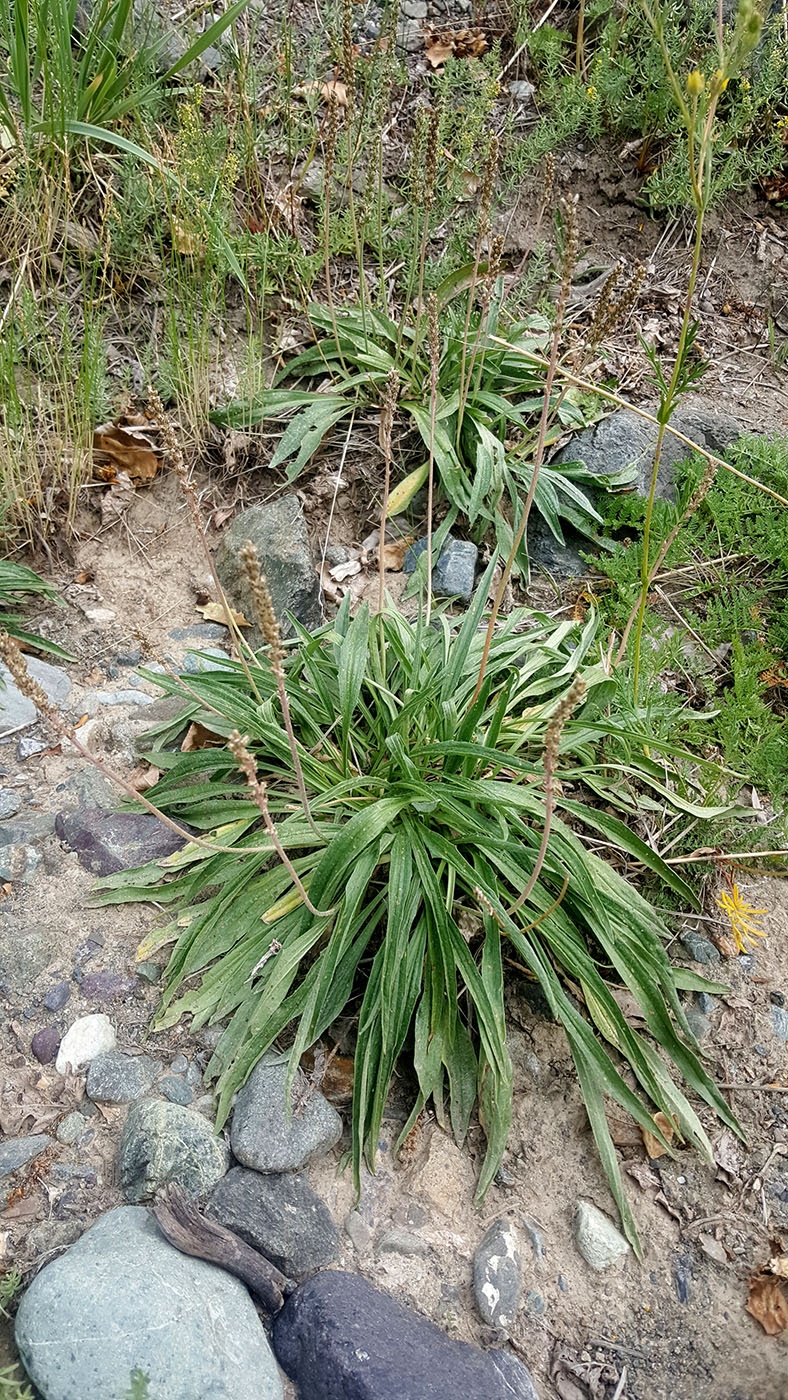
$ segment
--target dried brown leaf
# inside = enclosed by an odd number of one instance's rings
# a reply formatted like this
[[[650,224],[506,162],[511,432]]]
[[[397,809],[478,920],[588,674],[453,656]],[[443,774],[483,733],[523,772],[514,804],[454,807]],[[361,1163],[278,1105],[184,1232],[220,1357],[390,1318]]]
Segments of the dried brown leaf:
[[[777,1279],[766,1274],[759,1274],[751,1279],[749,1296],[745,1306],[747,1311],[758,1321],[767,1335],[774,1336],[778,1335],[788,1327],[788,1302]]]
[[[205,605],[199,606],[198,610],[202,615],[205,621],[218,623],[229,627],[225,606],[221,603],[217,602],[211,602]],[[247,627],[251,625],[241,612],[231,608],[230,610],[234,624],[239,627]]]
[[[627,1164],[625,1168],[627,1174],[631,1176],[643,1190],[651,1188],[660,1189],[660,1181],[656,1174],[645,1161],[635,1161]]]
[[[788,1255],[783,1254],[770,1258],[768,1268],[770,1273],[780,1278],[788,1280]]]
[[[653,1161],[667,1154],[667,1150],[656,1136],[646,1129],[641,1129],[642,1135],[648,1158]],[[659,1112],[654,1115],[654,1121],[668,1143],[671,1143],[674,1135],[674,1126],[664,1113]]]
[[[101,480],[117,481],[123,472],[134,486],[149,486],[158,472],[161,460],[154,448],[147,433],[135,424],[107,423],[95,429],[93,439],[93,454],[94,474]]]
[[[411,543],[412,538],[408,537],[384,544],[383,555],[384,570],[398,572],[402,570],[405,556]]]
[[[221,747],[223,741],[202,725],[197,722],[192,722],[180,746],[182,752],[193,752],[211,747]]]
[[[348,104],[346,84],[339,80],[320,81],[316,79],[294,88],[294,95],[306,98],[315,94],[319,95],[324,102],[328,102],[333,97],[336,101],[338,106],[345,109]]]

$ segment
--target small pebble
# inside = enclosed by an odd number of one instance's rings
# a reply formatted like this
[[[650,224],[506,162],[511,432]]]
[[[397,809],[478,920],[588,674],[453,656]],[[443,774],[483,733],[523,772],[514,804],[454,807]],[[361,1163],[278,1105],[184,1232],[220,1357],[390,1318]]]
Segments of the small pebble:
[[[351,1211],[345,1219],[345,1230],[358,1253],[365,1253],[370,1249],[372,1241],[372,1232],[358,1211]]]
[[[54,1062],[60,1043],[60,1033],[56,1026],[49,1026],[39,1031],[32,1037],[31,1050],[38,1062],[42,1064],[48,1064]]]
[[[557,1280],[559,1289],[563,1292],[569,1292],[569,1286],[564,1276],[563,1275],[559,1275]]]
[[[119,666],[136,666],[142,660],[142,653],[141,648],[137,647],[125,652],[119,653],[116,657],[116,661]]]
[[[712,996],[704,992],[698,992],[696,998],[698,1010],[705,1015],[711,1014],[715,1008],[715,1002]]]
[[[782,1041],[788,1043],[788,1013],[780,1006],[774,1005],[772,1008],[772,1019],[774,1034]]]
[[[156,963],[149,961],[143,961],[136,965],[136,972],[138,977],[149,984],[153,985],[159,982],[162,974],[162,970]]]
[[[785,995],[779,991],[772,991],[770,994],[770,1000],[772,1004],[778,1007],[784,1007],[786,1002]]]
[[[189,1064],[187,1057],[182,1053],[177,1053],[170,1064],[170,1069],[173,1074],[183,1074],[187,1071]]]
[[[21,808],[22,802],[20,795],[10,789],[4,788],[0,788],[0,820],[4,820],[17,815]]]
[[[164,1096],[171,1102],[185,1106],[191,1104],[193,1097],[192,1089],[184,1080],[175,1076],[168,1076],[161,1080],[158,1086]]]
[[[71,993],[71,989],[68,982],[63,981],[55,985],[44,998],[43,1003],[46,1009],[52,1012],[58,1011],[64,1007],[68,1001]]]
[[[394,1253],[407,1257],[414,1257],[429,1254],[430,1247],[426,1240],[411,1232],[400,1228],[393,1228],[385,1233],[378,1241],[377,1248],[377,1253]]]
[[[524,1297],[524,1305],[527,1312],[533,1315],[542,1315],[545,1311],[545,1302],[542,1296],[532,1290],[528,1290]]]
[[[59,1142],[66,1144],[73,1144],[86,1130],[86,1120],[80,1112],[74,1111],[66,1116],[60,1123],[56,1131],[56,1136]]]
[[[47,742],[31,737],[21,737],[17,743],[17,757],[20,761],[24,761],[32,757],[45,751],[48,746]]]
[[[127,705],[146,706],[153,703],[153,697],[133,689],[108,692],[96,692],[97,705],[104,706],[114,706]]]

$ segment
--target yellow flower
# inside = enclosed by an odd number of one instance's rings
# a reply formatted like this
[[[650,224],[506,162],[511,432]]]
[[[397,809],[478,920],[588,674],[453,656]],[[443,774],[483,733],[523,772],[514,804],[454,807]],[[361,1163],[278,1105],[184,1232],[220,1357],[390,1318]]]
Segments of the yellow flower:
[[[586,90],[588,97],[592,99],[592,100],[596,97],[597,93],[596,89],[593,85],[589,85]]]
[[[687,82],[687,90],[690,96],[695,97],[699,96],[703,91],[705,87],[705,79],[700,71],[695,70],[688,75]]]
[[[743,900],[735,882],[731,891],[724,890],[717,899],[718,906],[727,914],[730,920],[732,933],[738,948],[743,953],[748,952],[748,946],[757,946],[756,940],[767,936],[764,930],[759,927],[756,921],[757,916],[766,914],[767,910],[754,908]]]

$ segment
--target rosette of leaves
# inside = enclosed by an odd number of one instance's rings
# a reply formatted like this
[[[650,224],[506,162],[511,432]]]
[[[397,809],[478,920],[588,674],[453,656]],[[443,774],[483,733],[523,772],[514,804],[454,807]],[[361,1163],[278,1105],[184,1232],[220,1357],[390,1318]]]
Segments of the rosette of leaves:
[[[618,818],[583,803],[576,787],[593,766],[598,727],[615,732],[615,718],[599,722],[611,688],[593,653],[595,622],[559,622],[518,610],[495,633],[480,697],[472,704],[484,642],[478,626],[492,576],[492,564],[467,615],[459,622],[438,611],[429,627],[391,612],[371,618],[364,607],[352,621],[346,599],[334,623],[311,636],[301,629],[287,659],[286,684],[313,826],[305,818],[272,675],[262,655],[251,671],[261,703],[238,663],[188,679],[189,700],[181,724],[191,717],[216,738],[217,746],[183,754],[166,748],[178,727],[159,727],[149,757],[164,774],[147,795],[168,815],[206,836],[159,862],[100,881],[98,903],[151,899],[173,914],[140,948],[140,957],[173,942],[156,1026],[165,1028],[189,1013],[193,1026],[228,1020],[207,1071],[218,1080],[218,1122],[261,1055],[281,1037],[290,1047],[290,1068],[349,1007],[357,1009],[352,1156],[357,1182],[364,1156],[373,1165],[387,1093],[398,1060],[413,1076],[414,1102],[401,1141],[426,1104],[462,1143],[475,1109],[488,1141],[477,1190],[484,1196],[504,1153],[511,1113],[512,1073],[506,1042],[504,982],[510,960],[537,981],[568,1039],[596,1142],[630,1239],[638,1245],[605,1115],[607,1096],[662,1142],[657,1109],[711,1161],[707,1134],[674,1072],[732,1128],[736,1120],[704,1068],[677,991],[712,985],[669,964],[659,917],[631,883],[588,849],[577,833],[585,829],[656,873],[692,905],[692,889]],[[533,871],[546,821],[542,748],[549,719],[577,676],[584,679],[587,699],[563,732],[559,756],[561,785],[543,867],[527,901],[516,907]],[[308,907],[272,842],[224,740],[236,729],[246,736],[282,846],[308,895]],[[622,987],[635,999],[646,1030],[635,1029],[615,998]],[[154,677],[163,688],[178,694],[176,678]]]
[[[498,344],[498,304],[492,305],[482,333],[473,317],[465,360],[469,381],[458,435],[463,357],[463,325],[450,305],[444,318],[434,433],[431,424],[427,337],[371,309],[346,311],[335,317],[318,303],[309,303],[308,316],[318,341],[286,365],[273,386],[251,401],[232,403],[212,414],[213,422],[243,429],[266,420],[288,420],[269,466],[283,469],[291,482],[307,467],[333,428],[364,408],[377,407],[390,372],[396,368],[403,379],[399,411],[420,434],[426,460],[393,490],[389,514],[404,512],[427,479],[431,439],[438,484],[453,520],[464,515],[476,540],[490,536],[506,558],[512,541],[511,521],[518,518],[530,484],[532,470],[528,449],[542,405],[543,375],[526,363],[521,352],[541,354],[549,344],[550,324],[539,314],[506,328],[507,347]],[[603,476],[592,477],[579,462],[541,467],[533,501],[559,545],[564,545],[563,524],[569,524],[596,542],[601,517],[581,486],[609,484]],[[555,415],[560,428],[584,426],[585,419],[570,394],[555,392]],[[515,562],[516,573],[527,573],[528,562],[525,542]],[[321,380],[316,388],[282,387],[298,380]]]

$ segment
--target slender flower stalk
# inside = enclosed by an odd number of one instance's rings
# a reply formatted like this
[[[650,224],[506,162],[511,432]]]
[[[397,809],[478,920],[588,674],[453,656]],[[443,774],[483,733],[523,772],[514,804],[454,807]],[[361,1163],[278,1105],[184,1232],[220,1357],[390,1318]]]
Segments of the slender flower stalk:
[[[393,422],[399,391],[399,376],[396,368],[392,368],[389,373],[381,402],[380,425],[380,444],[384,459],[384,482],[378,552],[378,613],[383,614],[385,591],[385,546],[391,471]]]
[[[466,379],[466,361],[470,324],[478,279],[484,243],[490,232],[490,213],[499,159],[499,142],[494,134],[491,140],[481,186],[473,271],[467,300],[462,340],[458,416],[455,443],[459,448],[460,437],[472,367]]]
[[[240,736],[239,731],[235,728],[228,737],[228,747],[245,778],[253,799],[262,815],[264,824],[273,844],[277,854],[289,873],[305,905],[312,914],[318,917],[328,917],[333,911],[322,911],[317,909],[310,900],[306,889],[282,844],[269,810],[266,786],[258,780],[254,759],[248,749],[249,738]],[[258,970],[262,963],[258,963],[254,971]]]
[[[430,212],[434,203],[439,149],[441,114],[437,107],[430,112],[426,139],[423,196],[423,219],[421,245],[419,254],[418,279],[415,326],[413,343],[411,381],[415,378],[416,368],[421,337],[425,271],[430,222]]]
[[[429,353],[430,369],[430,422],[429,459],[427,489],[427,545],[426,624],[429,625],[432,606],[432,547],[434,492],[435,432],[438,394],[438,382],[440,359],[440,339],[437,297],[433,291],[429,296],[427,305],[428,315]]]
[[[333,294],[330,258],[330,222],[331,198],[338,132],[339,108],[336,94],[333,90],[329,93],[324,162],[323,244],[324,269],[327,299],[334,337],[343,372],[347,372],[346,366],[343,356],[338,332]]]

